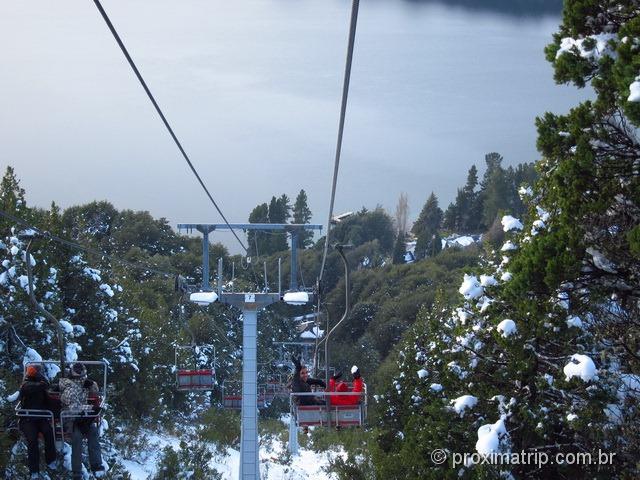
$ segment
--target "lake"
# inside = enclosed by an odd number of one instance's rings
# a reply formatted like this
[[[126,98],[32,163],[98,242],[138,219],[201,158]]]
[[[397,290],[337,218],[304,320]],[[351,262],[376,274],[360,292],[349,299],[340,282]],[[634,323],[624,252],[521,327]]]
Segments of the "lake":
[[[536,161],[534,118],[546,111],[565,112],[589,93],[553,83],[551,66],[544,59],[543,49],[560,22],[559,2],[369,0],[361,3],[335,213],[381,204],[392,213],[400,192],[407,192],[413,219],[432,190],[436,192],[444,208],[465,180],[467,170],[474,162],[482,173],[485,153],[498,151],[508,164]],[[180,0],[112,0],[104,5],[176,132],[230,222],[243,222],[254,206],[284,192],[294,199],[301,187],[307,191],[315,222],[324,223],[327,214],[351,3],[345,0]],[[52,199],[65,206],[106,198],[120,208],[143,209],[176,222],[216,222],[220,221],[176,149],[91,1],[37,2],[0,3],[0,61],[4,71],[0,78],[0,167],[14,165],[32,205],[48,206]],[[213,235],[233,247],[229,233]]]

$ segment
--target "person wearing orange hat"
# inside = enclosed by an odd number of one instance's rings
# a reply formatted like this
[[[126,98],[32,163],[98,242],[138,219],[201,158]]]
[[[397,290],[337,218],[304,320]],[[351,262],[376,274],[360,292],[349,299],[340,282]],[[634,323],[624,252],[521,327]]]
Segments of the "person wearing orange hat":
[[[44,441],[46,462],[51,469],[56,470],[56,453],[53,433],[50,422],[45,418],[27,417],[20,418],[20,429],[25,437],[27,445],[27,458],[31,479],[40,479],[40,463],[38,439],[39,434],[42,434]],[[19,398],[22,409],[39,410],[50,410],[47,394],[49,385],[37,365],[31,364],[26,367],[25,377],[19,392]]]

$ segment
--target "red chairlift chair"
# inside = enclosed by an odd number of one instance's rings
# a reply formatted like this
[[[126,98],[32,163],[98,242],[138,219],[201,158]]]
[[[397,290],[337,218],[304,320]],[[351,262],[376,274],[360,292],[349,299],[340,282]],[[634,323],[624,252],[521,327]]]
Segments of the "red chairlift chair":
[[[191,345],[185,346],[175,346],[175,353],[176,388],[180,391],[210,391],[214,389],[217,384],[216,378],[215,365],[216,360],[215,351],[215,347],[211,345],[203,345],[199,346]],[[208,366],[201,368],[197,368],[197,356],[200,352],[200,349],[213,349],[213,359]],[[194,368],[183,368],[180,362],[180,353],[186,350],[190,350],[194,358]]]

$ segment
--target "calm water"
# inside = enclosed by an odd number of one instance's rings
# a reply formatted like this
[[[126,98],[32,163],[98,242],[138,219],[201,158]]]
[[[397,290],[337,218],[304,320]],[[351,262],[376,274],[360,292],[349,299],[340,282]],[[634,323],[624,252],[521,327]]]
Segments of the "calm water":
[[[350,3],[346,0],[180,0],[110,0],[104,4],[185,147],[231,221],[244,221],[255,205],[285,191],[292,198],[301,187],[307,190],[317,222],[325,222],[337,126]],[[433,189],[444,204],[451,200],[472,162],[481,165],[486,152],[499,151],[508,164],[536,160],[534,118],[547,110],[564,112],[586,94],[554,83],[542,51],[560,21],[553,7],[537,12],[521,8],[521,2],[367,0],[361,4],[350,97],[336,207],[337,212],[381,204],[392,211],[400,191],[408,192],[413,217]],[[121,208],[145,209],[176,222],[180,221],[219,221],[165,131],[91,2],[76,0],[54,2],[1,2],[0,6],[0,167],[14,164],[32,204],[47,206],[52,199],[64,206],[106,198]]]

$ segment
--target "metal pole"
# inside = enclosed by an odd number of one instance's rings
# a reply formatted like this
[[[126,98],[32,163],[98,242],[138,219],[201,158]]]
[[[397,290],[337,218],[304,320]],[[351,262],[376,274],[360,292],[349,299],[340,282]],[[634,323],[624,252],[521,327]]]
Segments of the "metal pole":
[[[344,320],[346,319],[350,312],[350,274],[349,265],[345,255],[344,254],[342,245],[336,245],[335,248],[342,259],[345,270],[345,310],[342,317],[338,323],[328,332],[324,339],[325,345],[325,366],[326,366],[325,379],[327,386],[329,383],[329,369],[330,365],[329,348],[329,337]],[[330,396],[326,396],[327,410],[329,407]],[[331,426],[331,419],[329,414],[328,417],[328,425]]]
[[[297,455],[299,452],[298,433],[298,429],[295,416],[291,396],[290,399],[290,413],[289,434],[288,451],[293,455]]]
[[[267,261],[263,262],[264,268],[264,292],[267,293],[268,293],[269,290],[267,272],[267,267],[266,262]]]
[[[297,276],[297,259],[298,255],[297,251],[298,247],[298,232],[295,230],[291,230],[291,261],[290,276],[291,274],[290,283],[290,291],[298,291]]]
[[[241,444],[239,480],[254,480],[260,478],[259,469],[259,461],[257,419],[257,313],[256,304],[245,304],[243,310],[243,370],[242,393],[241,430]]]
[[[203,249],[203,255],[202,259],[203,261],[202,284],[202,291],[209,291],[210,287],[209,280],[209,229],[205,227],[202,231],[203,235],[202,245]]]

